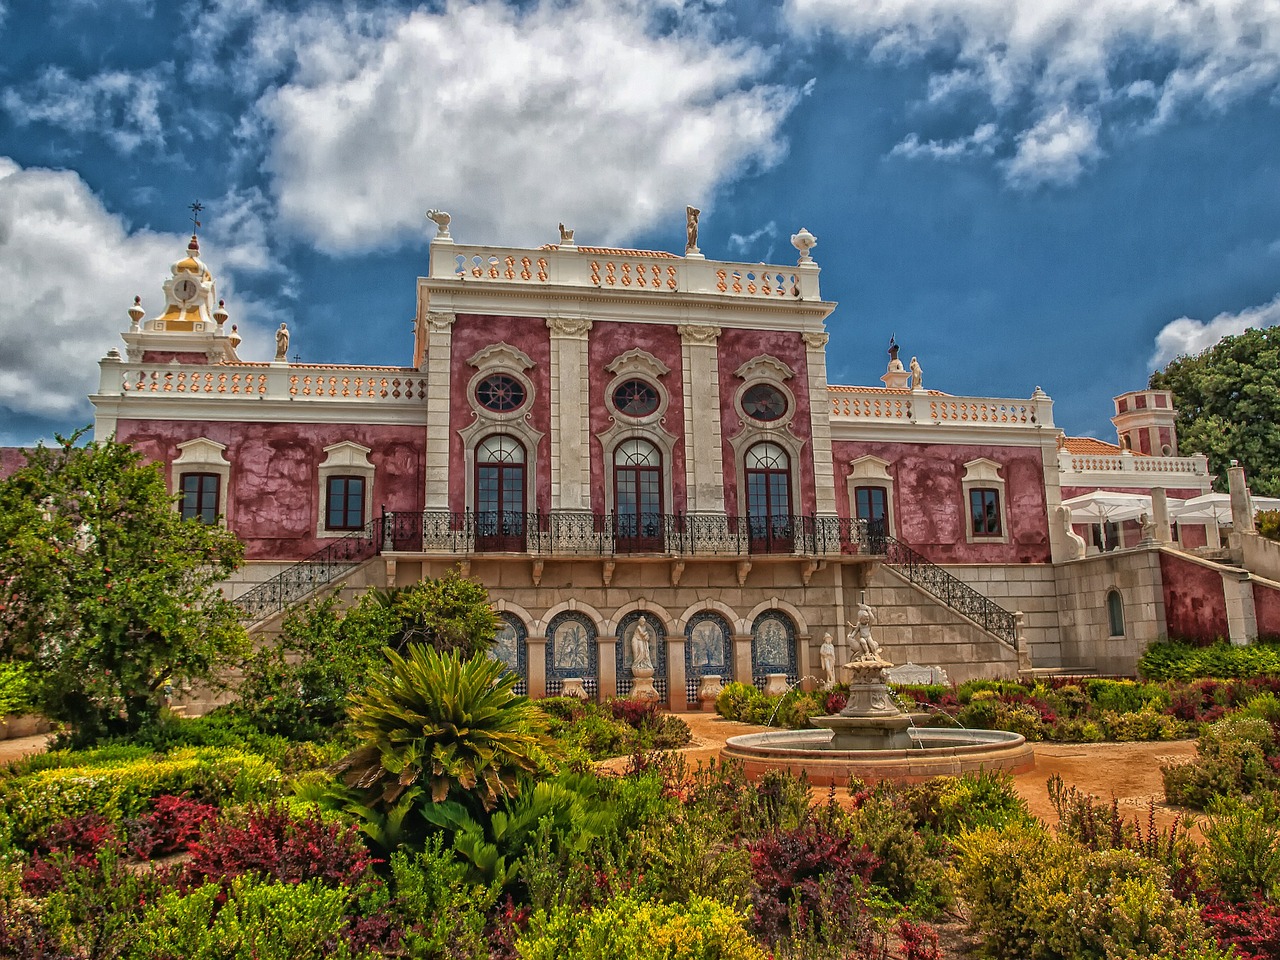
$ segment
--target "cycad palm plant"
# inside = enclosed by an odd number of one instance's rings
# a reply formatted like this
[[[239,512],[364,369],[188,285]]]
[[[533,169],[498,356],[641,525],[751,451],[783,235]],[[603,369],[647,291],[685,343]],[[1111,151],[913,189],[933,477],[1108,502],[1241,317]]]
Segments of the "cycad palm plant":
[[[442,654],[429,647],[410,644],[404,657],[387,649],[387,671],[374,678],[365,692],[351,697],[350,726],[362,745],[334,766],[347,785],[363,793],[364,804],[374,811],[388,813],[406,791],[418,786],[436,804],[451,798],[491,811],[501,798],[515,794],[519,775],[540,773],[552,767],[552,745],[547,735],[545,714],[526,698],[512,692],[517,680],[502,663],[482,655],[463,661],[456,652]]]

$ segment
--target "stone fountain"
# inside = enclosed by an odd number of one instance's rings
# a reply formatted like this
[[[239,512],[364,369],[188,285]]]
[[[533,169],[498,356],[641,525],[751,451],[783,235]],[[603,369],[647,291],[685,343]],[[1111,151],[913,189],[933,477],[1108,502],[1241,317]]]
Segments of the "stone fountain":
[[[886,672],[895,665],[883,657],[870,629],[876,618],[872,609],[863,602],[848,638],[856,656],[843,666],[850,685],[847,704],[838,714],[812,717],[816,730],[786,730],[730,737],[721,752],[721,759],[742,762],[748,775],[754,778],[773,768],[806,775],[811,785],[845,785],[850,778],[912,781],[985,769],[1021,772],[1034,767],[1034,753],[1022,735],[1004,731],[915,728],[912,717],[900,710],[889,690]],[[833,657],[826,651],[824,642],[823,663],[829,686],[834,682]]]

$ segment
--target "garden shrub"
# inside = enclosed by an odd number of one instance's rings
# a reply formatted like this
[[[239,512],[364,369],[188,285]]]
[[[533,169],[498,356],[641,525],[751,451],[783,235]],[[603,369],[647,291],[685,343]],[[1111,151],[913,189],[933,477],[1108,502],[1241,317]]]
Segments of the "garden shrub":
[[[161,890],[161,880],[157,875],[130,870],[122,863],[118,844],[106,843],[101,846],[93,859],[65,869],[56,888],[41,900],[40,914],[43,925],[60,949],[83,960],[105,960],[125,955],[141,931],[140,922],[145,907],[157,897]]]
[[[766,956],[745,928],[742,916],[715,900],[697,897],[680,904],[656,903],[624,895],[585,915],[574,907],[535,917],[527,934],[518,941],[517,952],[521,960],[649,960],[766,960]]]
[[[1276,822],[1276,810],[1273,803],[1259,805],[1220,800],[1210,805],[1210,820],[1203,830],[1205,843],[1202,850],[1201,869],[1205,880],[1218,898],[1231,903],[1244,903],[1257,897],[1273,901],[1280,892],[1280,826]]]
[[[0,779],[0,832],[7,832],[13,844],[26,848],[51,825],[93,811],[114,822],[143,816],[153,798],[166,794],[187,794],[194,799],[220,803],[244,803],[271,799],[281,791],[281,771],[258,755],[216,748],[186,748],[162,756],[119,749],[97,753],[125,757],[119,760],[96,758],[82,765],[62,767],[47,766],[30,773]]]
[[[1224,639],[1207,646],[1196,646],[1176,641],[1164,641],[1151,644],[1139,659],[1138,672],[1144,679],[1192,681],[1203,678],[1249,678],[1280,673],[1280,646],[1273,642],[1258,641],[1246,646],[1235,646]]]
[[[885,794],[871,797],[850,815],[848,829],[855,841],[861,843],[875,859],[876,864],[869,877],[871,884],[897,903],[930,913],[948,905],[952,899],[942,860],[930,855],[927,842],[916,829],[912,813]]]
[[[1262,789],[1275,788],[1279,779],[1269,758],[1275,755],[1276,741],[1272,726],[1262,718],[1236,715],[1206,726],[1197,744],[1198,756],[1190,762],[1162,766],[1166,797],[1169,802],[1203,810],[1216,797],[1241,797]]]
[[[223,817],[206,824],[198,841],[190,846],[191,857],[183,869],[183,884],[188,889],[210,882],[223,884],[238,876],[251,874],[286,883],[300,883],[314,879],[328,886],[343,886],[356,892],[373,879],[373,861],[363,843],[355,826],[326,822],[315,814],[294,820],[280,806],[251,809],[241,818]]]
[[[186,851],[200,838],[202,825],[217,818],[219,810],[216,806],[192,800],[183,796],[163,795],[154,800],[151,811],[143,817],[127,822],[125,828],[130,852],[144,860]]]
[[[445,848],[443,835],[429,839],[421,851],[413,855],[400,850],[391,856],[390,865],[395,897],[387,907],[404,923],[403,944],[408,955],[424,960],[488,960],[489,952],[485,934],[486,912],[492,909],[497,899],[497,888],[469,884],[465,878],[467,867]]]
[[[21,662],[0,661],[0,721],[9,715],[28,713],[34,710],[36,705],[35,670],[30,664]]]
[[[806,917],[821,917],[830,927],[827,932],[832,940],[841,932],[865,927],[863,892],[878,864],[875,857],[865,845],[857,845],[848,837],[833,833],[816,823],[809,823],[797,829],[770,833],[748,843],[753,877],[753,928],[766,943],[775,944],[799,933],[793,908],[799,912],[801,920]]]
[[[1091,851],[1068,839],[1054,839],[1041,824],[1021,822],[1000,829],[981,828],[958,838],[955,868],[958,890],[970,908],[970,923],[981,936],[987,955],[1003,960],[1075,960],[1084,956],[1112,960],[1138,956],[1195,958],[1205,960],[1228,957],[1204,927],[1195,910],[1175,898],[1161,869],[1133,851],[1118,849]]]
[[[1152,705],[1148,704],[1130,712],[1103,711],[1100,720],[1101,727],[1110,741],[1168,741],[1182,738],[1187,733],[1184,724],[1168,714],[1158,712]]]
[[[1213,899],[1202,908],[1201,917],[1224,948],[1233,948],[1239,960],[1280,960],[1280,905],[1259,897],[1239,905]]]
[[[343,887],[329,887],[316,880],[297,882],[281,882],[256,876],[240,876],[230,882],[224,903],[222,890],[214,884],[184,894],[177,890],[166,891],[144,916],[138,928],[138,940],[127,954],[128,960],[327,960],[351,960],[355,955],[342,935],[348,924],[349,891]]]
[[[1169,706],[1170,698],[1168,691],[1154,683],[1142,683],[1126,680],[1112,680],[1096,678],[1088,678],[1082,681],[1082,685],[1093,707],[1099,711],[1121,714],[1141,711],[1148,708],[1161,711]]]
[[[22,875],[21,888],[27,896],[43,897],[62,886],[64,872],[69,870],[86,869],[96,866],[98,852],[107,846],[119,852],[119,830],[99,814],[91,812],[54,825],[36,842],[30,861]]]

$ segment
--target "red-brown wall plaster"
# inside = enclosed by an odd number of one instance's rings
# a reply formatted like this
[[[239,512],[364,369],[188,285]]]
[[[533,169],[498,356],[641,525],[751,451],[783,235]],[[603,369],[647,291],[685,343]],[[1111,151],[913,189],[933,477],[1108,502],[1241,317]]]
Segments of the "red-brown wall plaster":
[[[247,559],[303,559],[330,541],[315,537],[319,520],[319,466],[325,458],[324,447],[347,440],[369,448],[375,473],[371,500],[372,516],[376,517],[384,506],[391,511],[421,511],[423,504],[423,429],[416,426],[350,424],[280,424],[123,420],[117,426],[117,439],[129,443],[149,458],[169,465],[179,455],[178,444],[201,437],[226,445],[224,456],[231,465],[227,497],[227,526],[245,541]]]
[[[1160,558],[1167,634],[1171,637],[1190,638],[1206,642],[1229,635],[1225,596],[1221,575],[1215,570],[1170,554],[1162,552]]]
[[[741,431],[743,424],[734,404],[734,396],[745,383],[734,374],[748,360],[767,354],[785,363],[795,375],[784,382],[796,398],[796,409],[789,426],[793,435],[804,444],[798,463],[792,465],[793,496],[799,508],[794,513],[808,515],[815,513],[816,505],[806,347],[800,334],[795,332],[724,329],[718,340],[718,360],[720,385],[726,510],[731,516],[745,514],[745,503],[739,497],[734,449],[729,441]]]
[[[1266,586],[1255,580],[1252,583],[1258,632],[1259,636],[1280,636],[1280,591]]]
[[[837,508],[842,516],[851,516],[847,484],[851,461],[870,454],[888,462],[893,482],[893,511],[896,537],[938,563],[1043,563],[1051,561],[1042,457],[1039,447],[1005,447],[990,445],[922,444],[864,441],[837,441],[832,443],[835,463]],[[1005,485],[1008,543],[966,542],[966,532],[969,521],[969,509],[962,486],[965,463],[982,457],[1000,463]]]
[[[466,490],[472,479],[466,476],[464,444],[459,432],[472,424],[476,418],[466,386],[477,371],[467,360],[484,347],[504,342],[527,354],[535,366],[524,372],[534,386],[534,397],[525,421],[544,436],[538,447],[535,481],[535,503],[525,507],[530,512],[549,512],[551,504],[550,469],[551,398],[550,363],[550,333],[543,318],[458,314],[453,327],[451,354],[452,367],[449,508],[458,512],[465,510]]]
[[[6,478],[22,467],[26,466],[25,448],[15,447],[0,447],[0,479]]]

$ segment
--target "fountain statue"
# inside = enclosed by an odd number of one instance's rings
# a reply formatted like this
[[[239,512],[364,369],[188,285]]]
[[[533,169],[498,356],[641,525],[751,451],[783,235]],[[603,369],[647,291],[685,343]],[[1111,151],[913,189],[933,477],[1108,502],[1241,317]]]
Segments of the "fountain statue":
[[[631,672],[634,679],[630,698],[647,701],[656,701],[661,698],[653,683],[653,678],[655,671],[650,646],[652,634],[642,618],[637,623],[630,639],[631,657]]]

